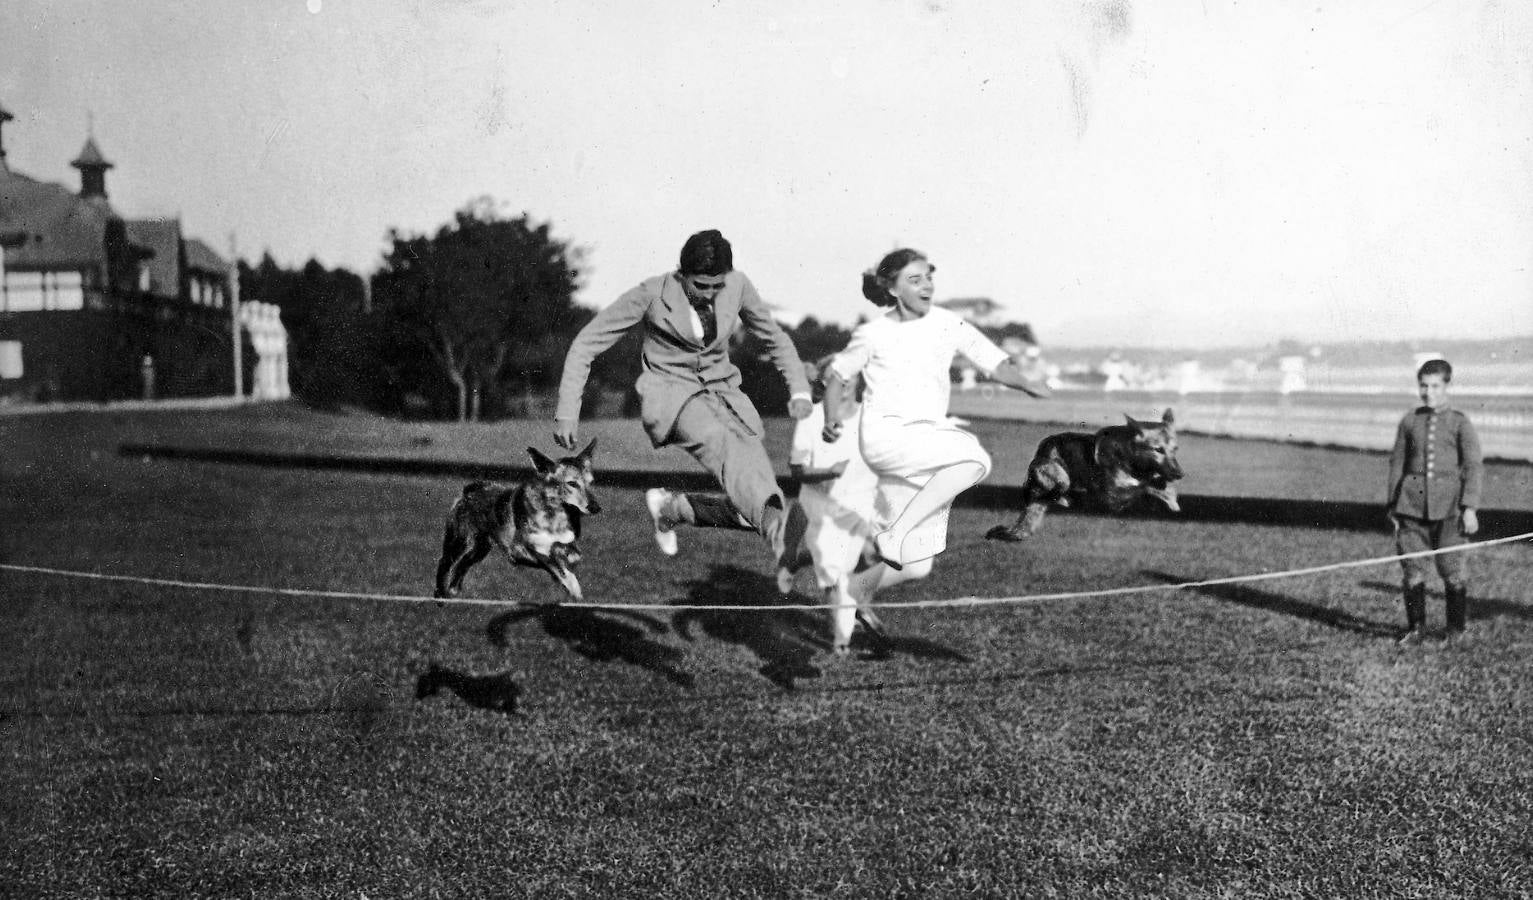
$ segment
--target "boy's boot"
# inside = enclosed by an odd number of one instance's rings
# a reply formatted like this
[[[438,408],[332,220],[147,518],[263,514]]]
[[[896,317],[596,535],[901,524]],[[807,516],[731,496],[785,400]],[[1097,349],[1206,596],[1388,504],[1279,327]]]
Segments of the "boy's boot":
[[[1445,588],[1446,596],[1446,630],[1449,637],[1463,634],[1466,628],[1467,614],[1467,585],[1450,585]]]
[[[1407,630],[1396,642],[1402,645],[1419,644],[1425,636],[1426,616],[1425,583],[1407,586],[1404,590],[1404,596],[1407,620]]]

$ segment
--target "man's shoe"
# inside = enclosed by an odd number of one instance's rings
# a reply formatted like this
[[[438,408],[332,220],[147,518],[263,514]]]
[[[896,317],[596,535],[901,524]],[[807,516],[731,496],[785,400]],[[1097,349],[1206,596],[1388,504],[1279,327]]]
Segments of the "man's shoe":
[[[675,522],[669,515],[673,497],[672,492],[662,488],[653,488],[646,492],[646,504],[654,525],[654,537],[659,550],[667,556],[674,556],[678,551],[678,540],[674,528]]]

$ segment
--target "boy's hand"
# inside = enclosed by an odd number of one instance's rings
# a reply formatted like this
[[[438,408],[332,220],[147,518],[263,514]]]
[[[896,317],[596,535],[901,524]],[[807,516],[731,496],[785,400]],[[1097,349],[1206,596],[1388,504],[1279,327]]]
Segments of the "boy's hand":
[[[1465,508],[1462,512],[1462,530],[1465,535],[1473,535],[1479,530],[1479,526],[1476,509],[1471,508]]]
[[[1396,515],[1390,510],[1386,510],[1386,516],[1391,528],[1392,533],[1398,534],[1400,527],[1400,522]]]
[[[808,399],[801,397],[790,399],[788,409],[790,416],[795,420],[801,420],[806,418],[812,413],[812,402]]]

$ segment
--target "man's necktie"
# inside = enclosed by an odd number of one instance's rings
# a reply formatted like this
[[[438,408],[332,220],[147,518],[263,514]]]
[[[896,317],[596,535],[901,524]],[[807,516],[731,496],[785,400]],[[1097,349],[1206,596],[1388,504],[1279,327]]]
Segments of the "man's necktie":
[[[711,345],[717,337],[717,319],[713,304],[698,304],[694,309],[702,325],[702,340],[705,345]]]

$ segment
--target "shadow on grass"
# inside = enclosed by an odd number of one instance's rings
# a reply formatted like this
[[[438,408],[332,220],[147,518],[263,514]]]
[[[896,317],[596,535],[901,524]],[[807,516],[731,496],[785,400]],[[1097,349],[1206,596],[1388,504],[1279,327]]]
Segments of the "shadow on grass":
[[[692,642],[694,625],[711,638],[747,648],[763,662],[758,672],[780,687],[791,691],[799,678],[820,678],[823,672],[811,662],[815,655],[830,648],[828,625],[823,618],[807,610],[787,609],[767,611],[705,610],[679,610],[673,617],[672,626],[678,635]],[[775,581],[762,574],[730,565],[713,566],[707,578],[689,583],[687,597],[677,600],[678,604],[705,606],[755,605],[768,609],[785,603],[776,590]]]
[[[771,608],[784,605],[802,606],[807,598],[797,593],[787,600],[777,593],[775,581],[763,574],[729,565],[714,566],[705,579],[692,582],[680,604],[703,606],[759,605],[763,611],[723,609],[679,610],[672,621],[677,634],[691,642],[694,625],[711,638],[744,647],[762,661],[759,673],[784,689],[793,689],[800,678],[819,678],[823,672],[812,662],[816,654],[831,650],[831,636],[828,614],[817,610]],[[968,663],[968,656],[927,639],[894,635],[886,630],[883,636],[860,638],[854,646],[862,650],[861,659],[884,660],[899,654]]]
[[[1174,514],[1153,500],[1139,500],[1121,515],[1125,517],[1162,519],[1206,523],[1233,523],[1348,531],[1388,533],[1379,504],[1363,502],[1182,494],[1178,500],[1182,511]],[[1024,505],[1022,489],[1016,486],[982,484],[965,492],[958,498],[957,505],[1007,512],[1012,518],[997,523],[1010,526]],[[1495,539],[1533,532],[1533,511],[1521,510],[1487,509],[1481,511],[1481,539]],[[1105,516],[1111,514],[1091,508],[1050,506],[1047,516]]]
[[[1226,584],[1187,588],[1191,592],[1229,603],[1304,619],[1344,631],[1371,636],[1397,638],[1401,630],[1396,624],[1378,622],[1360,617],[1345,611],[1238,584]],[[1194,580],[1154,570],[1142,570],[1143,575],[1171,584],[1180,584]]]
[[[514,716],[518,714],[518,700],[522,691],[507,673],[497,673],[489,675],[472,675],[451,670],[432,663],[428,671],[417,679],[415,699],[420,700],[437,694],[442,688],[446,688],[470,706]]]
[[[569,645],[573,651],[595,662],[621,661],[660,675],[673,683],[686,688],[695,687],[695,677],[681,668],[682,651],[651,639],[650,635],[664,633],[667,626],[661,621],[641,614],[550,605],[513,610],[494,617],[487,626],[487,635],[491,643],[499,647],[507,646],[505,634],[510,626],[523,620],[536,619],[548,635]],[[639,626],[621,620],[628,617],[638,621]]]
[[[1473,620],[1484,620],[1504,616],[1529,620],[1533,620],[1533,606],[1513,601],[1494,598],[1482,598],[1474,596],[1471,585],[1468,607],[1468,619]],[[1367,588],[1398,596],[1403,588],[1400,583],[1371,580],[1359,582],[1360,587]],[[1440,599],[1442,594],[1441,590],[1429,591],[1431,597]]]
[[[512,481],[528,478],[532,472],[528,467],[405,457],[353,456],[337,453],[302,453],[244,448],[213,448],[125,442],[118,446],[118,456],[228,463],[289,468],[312,468],[362,472]],[[1226,522],[1386,533],[1378,502],[1365,502],[1184,494],[1180,496],[1181,513],[1171,513],[1153,501],[1143,501],[1128,511],[1127,515],[1201,522]],[[717,482],[706,472],[689,470],[673,472],[602,467],[598,477],[603,485],[618,488],[642,489],[663,484],[674,490],[717,490]],[[1001,523],[1008,526],[1025,504],[1022,485],[989,483],[976,486],[960,494],[954,505],[1008,512],[1012,519]],[[1533,532],[1533,510],[1481,509],[1481,538],[1491,539]],[[1102,515],[1106,513],[1053,507],[1048,515]],[[797,481],[783,475],[778,482],[789,495],[797,494]]]

